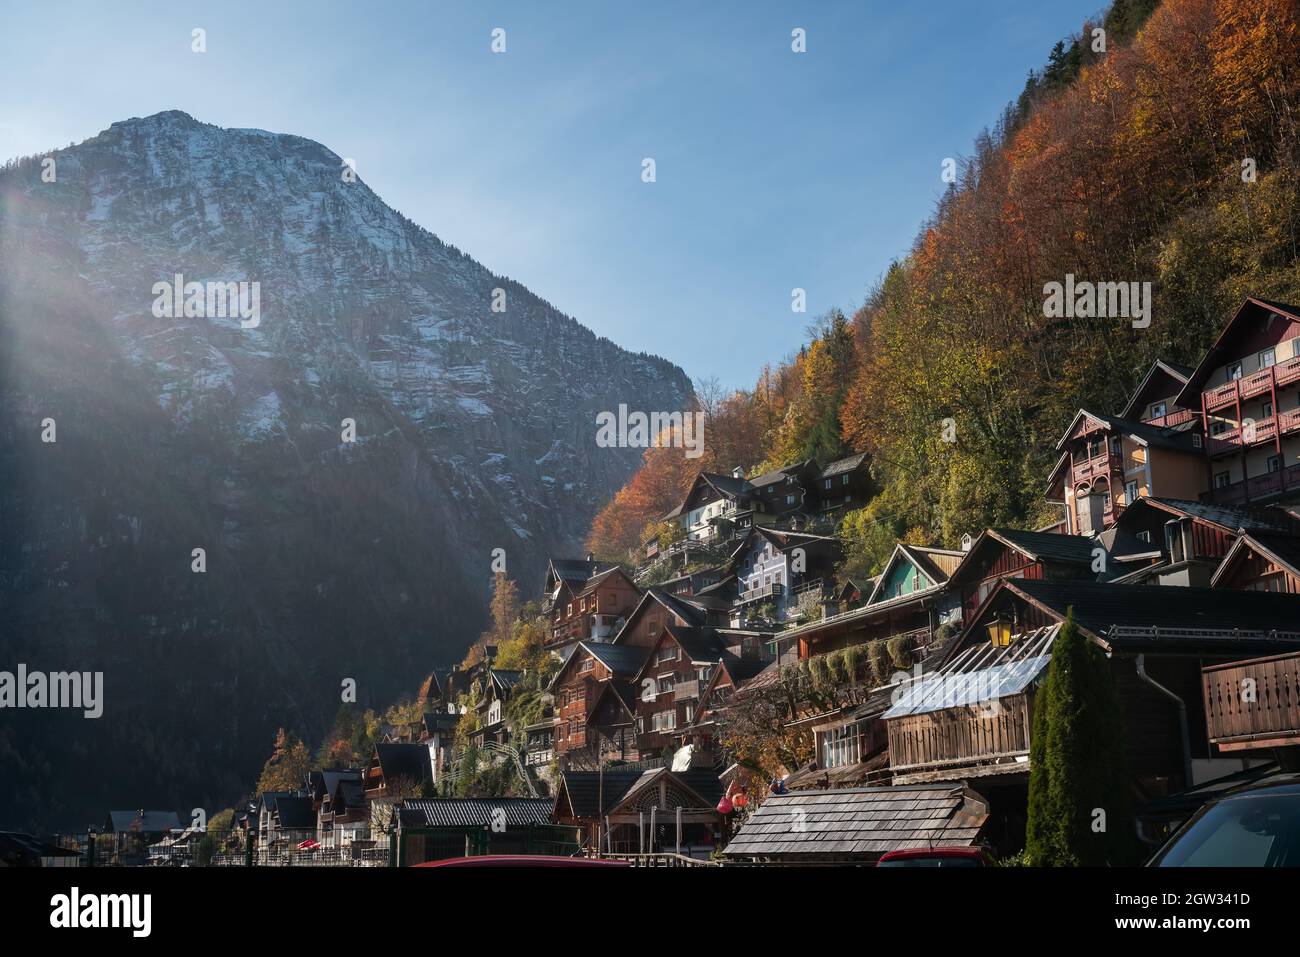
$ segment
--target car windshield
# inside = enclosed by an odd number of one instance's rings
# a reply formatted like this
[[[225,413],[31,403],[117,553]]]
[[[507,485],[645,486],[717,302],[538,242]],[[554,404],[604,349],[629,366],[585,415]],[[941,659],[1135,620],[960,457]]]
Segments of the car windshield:
[[[1154,865],[1164,867],[1300,867],[1300,797],[1293,795],[1244,795],[1217,803],[1204,810],[1164,850]]]
[[[945,856],[945,857],[907,858],[892,859],[879,862],[878,867],[977,867],[982,866],[980,860],[974,857]]]

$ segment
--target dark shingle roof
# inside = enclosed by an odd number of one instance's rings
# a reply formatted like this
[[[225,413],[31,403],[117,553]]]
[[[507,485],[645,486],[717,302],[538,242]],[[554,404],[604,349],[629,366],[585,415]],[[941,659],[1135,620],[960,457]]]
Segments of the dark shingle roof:
[[[282,829],[301,830],[314,829],[317,822],[310,797],[290,795],[277,797],[272,807],[273,816]]]
[[[821,472],[821,477],[826,478],[857,469],[866,459],[866,452],[834,461],[826,465]]]
[[[643,647],[624,645],[616,645],[600,642],[582,642],[581,647],[589,652],[616,676],[628,677],[639,671],[647,656],[648,650]]]
[[[721,660],[726,653],[726,647],[714,629],[674,626],[668,626],[668,631],[693,662],[716,662]]]
[[[769,795],[722,852],[727,857],[767,857],[797,861],[840,860],[872,861],[889,851],[913,847],[973,846],[988,816],[988,806],[974,793],[957,784],[795,791],[786,795]]]
[[[689,601],[652,587],[647,593],[681,618],[689,625],[704,625],[707,620],[707,615],[704,609],[697,603]]]
[[[1188,629],[1255,632],[1288,631],[1300,632],[1300,595],[1277,593],[1173,586],[1113,584],[1084,581],[1064,581],[1012,579],[1006,585],[1053,610],[1062,617],[1072,606],[1077,623],[1112,644],[1142,644],[1147,640],[1130,634],[1119,638],[1112,634],[1113,629],[1164,629],[1166,634],[1149,638],[1164,644],[1176,643],[1182,646],[1195,644],[1195,637],[1180,637],[1175,630]],[[1289,647],[1300,642],[1277,642]]]
[[[560,771],[561,783],[575,817],[592,817],[609,812],[641,777],[645,770],[637,767],[629,768],[613,767],[602,772],[592,771]]]
[[[132,810],[134,811],[111,811],[109,815],[111,828],[115,832],[160,833],[181,828],[180,819],[175,811],[167,811]]]
[[[523,827],[550,823],[553,804],[550,798],[504,798],[464,799],[404,800],[400,813],[402,827],[486,827],[492,824],[499,811],[504,811],[506,827]]]
[[[1151,505],[1164,505],[1169,509],[1236,531],[1244,528],[1248,531],[1300,531],[1300,522],[1283,509],[1267,506],[1223,505],[1160,497],[1148,497],[1139,500],[1138,504],[1144,501]]]
[[[1061,562],[1091,565],[1092,559],[1093,539],[1083,536],[1000,528],[989,530],[999,538],[1016,546],[1035,558]]]
[[[413,743],[394,743],[377,743],[376,748],[384,779],[389,780],[405,777],[417,782],[423,782],[429,775],[429,755],[426,746]]]

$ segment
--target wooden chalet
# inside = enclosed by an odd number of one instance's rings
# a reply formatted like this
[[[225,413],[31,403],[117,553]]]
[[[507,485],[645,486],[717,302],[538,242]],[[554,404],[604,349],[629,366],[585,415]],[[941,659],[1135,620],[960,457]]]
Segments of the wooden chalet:
[[[949,622],[960,623],[960,605],[948,586],[949,578],[966,556],[964,552],[899,543],[860,606],[780,633],[777,637],[778,655],[782,661],[806,659],[850,646],[899,637],[909,638],[917,648],[926,648],[932,643],[939,628]]]
[[[547,647],[560,648],[578,641],[604,641],[612,637],[621,627],[640,599],[641,591],[620,567],[615,566],[597,572],[587,581],[580,583],[566,581],[557,589],[555,602],[550,612],[552,627]]]
[[[554,749],[562,764],[577,762],[585,764],[600,760],[603,728],[591,724],[606,684],[613,682],[630,682],[646,658],[648,650],[640,644],[618,645],[596,642],[579,642],[553,679],[548,689],[554,700]],[[622,734],[616,726],[605,729],[607,736],[630,745],[634,736]],[[609,710],[619,702],[606,700],[602,705]]]
[[[963,622],[969,622],[986,598],[1006,579],[1079,580],[1093,578],[1094,548],[1098,547],[1092,537],[996,528],[984,531],[975,541],[949,579],[947,586],[960,596]]]
[[[1186,382],[1176,401],[1184,407],[1199,410],[1206,439],[1208,500],[1221,504],[1296,499],[1300,489],[1300,308],[1251,296],[1240,306]]]
[[[862,453],[834,461],[821,468],[811,490],[815,509],[819,517],[834,518],[836,514],[850,511],[866,504],[872,493],[868,456]]]
[[[1290,533],[1258,531],[1240,533],[1218,567],[1211,581],[1211,587],[1276,592],[1300,595],[1300,533]]]
[[[1300,520],[1284,509],[1272,506],[1222,505],[1194,501],[1148,497],[1126,511],[1114,528],[1099,536],[1099,542],[1107,549],[1108,559],[1105,579],[1134,584],[1144,584],[1208,586],[1240,533],[1287,535],[1300,532]]]
[[[371,758],[363,773],[364,795],[369,802],[391,802],[419,795],[425,784],[431,782],[432,777],[427,748],[417,743],[392,742],[375,744]]]
[[[716,671],[726,660],[736,672],[757,671],[768,659],[760,636],[754,633],[677,625],[666,625],[633,679],[638,750],[643,757],[658,757],[676,749],[683,743],[683,731],[695,723],[702,694],[712,682]],[[696,760],[706,764],[713,764],[712,737],[706,730],[698,729],[688,742],[696,746]]]
[[[348,847],[354,841],[368,835],[370,816],[369,804],[366,800],[362,772],[358,770],[339,773],[331,780],[327,780],[323,796],[317,814],[317,825],[318,839],[323,847],[336,848]]]
[[[552,815],[556,823],[577,827],[583,846],[607,853],[679,853],[690,856],[708,857],[721,842],[723,818],[716,808],[725,791],[717,774],[701,767],[678,772],[665,767],[620,766],[601,770],[561,770]]]
[[[1022,837],[1035,693],[1050,663],[1051,648],[1070,607],[1083,636],[1098,643],[1108,655],[1128,730],[1126,756],[1136,794],[1144,798],[1159,797],[1234,769],[1215,761],[1204,744],[1205,714],[1201,698],[1201,668],[1206,664],[1237,660],[1265,651],[1288,651],[1299,647],[1300,599],[1286,595],[1186,587],[1136,586],[1069,580],[1005,579],[982,605],[936,670],[908,686],[885,714],[893,781],[902,784],[971,780],[989,798],[996,817],[994,832],[999,842],[1014,848]]]
[[[481,690],[476,706],[480,726],[470,734],[470,742],[480,749],[488,742],[504,744],[508,738],[505,709],[514,688],[523,677],[523,672],[516,670],[491,668],[486,671],[481,682]]]
[[[970,847],[981,843],[989,813],[986,801],[970,787],[944,784],[794,792],[769,795],[741,827],[722,852],[725,860],[758,864],[793,865],[872,865],[885,853],[896,850],[932,847]]]

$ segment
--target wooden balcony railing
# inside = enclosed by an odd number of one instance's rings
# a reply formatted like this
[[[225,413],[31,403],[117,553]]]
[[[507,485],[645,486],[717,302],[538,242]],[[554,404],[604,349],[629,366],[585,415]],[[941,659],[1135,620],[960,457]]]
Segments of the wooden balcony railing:
[[[1203,399],[1206,411],[1213,411],[1234,403],[1239,399],[1246,400],[1265,393],[1275,386],[1279,388],[1300,380],[1300,356],[1296,356],[1270,367],[1204,392]]]
[[[1114,457],[1108,451],[1086,461],[1076,464],[1073,470],[1073,480],[1076,484],[1090,479],[1096,476],[1110,474],[1115,463]]]
[[[914,782],[951,775],[955,769],[998,768],[1007,764],[1006,770],[1027,771],[1030,740],[1030,721],[1027,697],[1020,694],[999,699],[996,707],[959,707],[896,718],[887,722],[890,762],[896,784]]]
[[[1142,421],[1146,424],[1167,428],[1173,428],[1192,421],[1196,418],[1196,413],[1188,408],[1163,415],[1143,419]]]
[[[1221,751],[1234,751],[1300,744],[1300,653],[1282,655],[1208,667],[1202,670],[1204,695],[1209,741]]]
[[[1209,503],[1224,504],[1243,503],[1278,494],[1289,489],[1300,487],[1300,464],[1294,464],[1280,470],[1262,475],[1248,477],[1247,479],[1212,489],[1201,496],[1202,501]]]
[[[772,583],[753,588],[740,593],[737,604],[743,604],[768,598],[780,596],[783,592],[783,583]]]

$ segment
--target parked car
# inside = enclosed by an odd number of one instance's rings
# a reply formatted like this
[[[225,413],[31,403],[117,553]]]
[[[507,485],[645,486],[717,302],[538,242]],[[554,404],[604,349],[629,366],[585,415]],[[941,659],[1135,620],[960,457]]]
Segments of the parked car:
[[[1152,867],[1300,867],[1300,773],[1277,774],[1234,789],[1202,806],[1166,843],[1147,864]]]
[[[594,859],[590,858],[535,855],[481,855],[424,862],[414,867],[626,867],[631,866],[627,861]]]
[[[980,847],[936,847],[934,848],[917,848],[887,852],[877,862],[877,867],[989,867],[994,866],[993,859]]]

